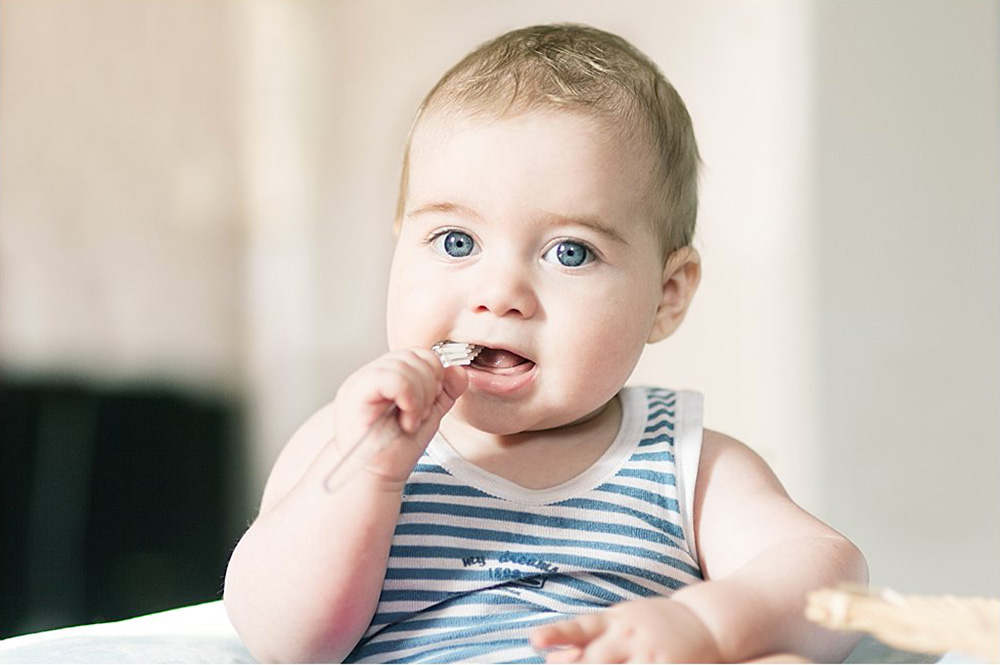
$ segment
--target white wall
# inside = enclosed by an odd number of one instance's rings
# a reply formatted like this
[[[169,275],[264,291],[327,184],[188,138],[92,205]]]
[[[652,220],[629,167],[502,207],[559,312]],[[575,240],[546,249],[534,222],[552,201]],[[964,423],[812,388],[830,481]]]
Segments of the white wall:
[[[827,475],[827,503],[830,518],[852,533],[868,554],[877,582],[927,592],[1000,593],[1000,222],[1000,130],[1000,5],[994,2],[924,3],[824,3],[816,14],[816,74],[813,84],[816,132],[817,248],[823,467]]]
[[[674,338],[649,349],[634,380],[703,390],[709,425],[745,440],[771,462],[795,498],[859,542],[872,562],[874,580],[907,591],[998,592],[1000,543],[998,295],[998,3],[973,1],[840,3],[680,1],[672,2],[382,1],[369,2],[2,3],[0,202],[0,355],[5,369],[73,372],[110,379],[153,377],[245,395],[250,404],[254,489],[296,424],[331,396],[347,372],[384,348],[383,307],[400,153],[413,108],[443,70],[477,44],[505,29],[554,19],[588,22],[622,33],[658,62],[689,104],[706,165],[697,245],[704,257],[705,279],[688,321]]]
[[[235,158],[240,148],[233,121],[238,108],[232,77],[237,61],[229,46],[230,18],[220,5],[189,4],[170,9],[147,3],[4,3],[0,8],[0,207],[0,354],[5,368],[82,373],[112,380],[149,375],[189,384],[235,388],[240,382],[237,340],[243,324],[241,301],[243,224]]]

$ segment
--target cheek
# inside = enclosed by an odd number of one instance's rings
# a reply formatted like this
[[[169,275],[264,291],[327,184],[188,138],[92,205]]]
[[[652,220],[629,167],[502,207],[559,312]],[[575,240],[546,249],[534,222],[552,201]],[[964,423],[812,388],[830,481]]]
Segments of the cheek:
[[[447,333],[450,315],[454,308],[454,293],[441,288],[442,279],[431,270],[415,269],[414,262],[407,260],[407,256],[398,256],[394,260],[390,275],[387,295],[386,310],[387,340],[391,351],[419,346],[429,348]]]
[[[430,346],[434,341],[427,341],[434,331],[429,329],[433,324],[434,318],[427,313],[436,311],[436,303],[431,300],[426,293],[418,289],[399,288],[394,290],[391,286],[387,301],[386,323],[387,327],[387,338],[390,350],[397,350],[419,346]]]
[[[386,321],[386,329],[388,346],[391,351],[396,351],[414,346],[414,344],[409,338],[413,331],[413,326],[406,326],[407,315],[399,306],[395,305],[393,296],[390,294],[387,304]]]
[[[389,280],[386,304],[386,319],[388,344],[391,350],[397,350],[418,345],[420,340],[419,329],[424,318],[421,313],[427,311],[433,304],[428,302],[429,294],[428,289],[420,283],[420,277],[409,269],[404,257],[398,254],[394,257]]]
[[[565,364],[574,380],[590,377],[586,380],[622,384],[632,372],[646,343],[652,323],[655,307],[650,298],[633,297],[625,300],[608,293],[582,303],[578,303],[572,315],[566,311],[566,325],[561,327],[563,331],[559,342],[564,350]],[[630,293],[620,289],[617,293]]]
[[[589,340],[580,344],[586,344],[590,351],[589,372],[612,383],[624,383],[635,367],[645,345],[646,335],[639,336],[632,330],[623,329],[620,318],[595,328]]]

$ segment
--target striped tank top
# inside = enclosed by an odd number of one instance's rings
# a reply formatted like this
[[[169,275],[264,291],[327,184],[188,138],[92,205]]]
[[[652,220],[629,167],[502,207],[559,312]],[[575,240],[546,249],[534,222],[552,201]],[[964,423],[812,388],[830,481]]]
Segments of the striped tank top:
[[[581,614],[599,612],[621,601],[666,594],[702,579],[692,531],[694,490],[702,439],[702,402],[700,394],[649,388],[626,388],[621,392],[622,422],[614,442],[591,468],[571,480],[549,489],[529,490],[465,462],[439,435],[432,441],[406,486],[380,599],[369,629],[345,662],[473,662],[490,663],[543,662],[543,656],[532,649],[527,638],[530,628]]]

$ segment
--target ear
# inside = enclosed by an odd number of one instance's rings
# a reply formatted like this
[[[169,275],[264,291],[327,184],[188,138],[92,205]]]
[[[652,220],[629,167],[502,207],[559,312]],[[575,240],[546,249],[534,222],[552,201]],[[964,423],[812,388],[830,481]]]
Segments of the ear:
[[[699,253],[693,247],[687,246],[672,252],[664,267],[661,298],[647,342],[654,343],[663,340],[674,332],[682,322],[699,284],[701,275],[701,261]]]

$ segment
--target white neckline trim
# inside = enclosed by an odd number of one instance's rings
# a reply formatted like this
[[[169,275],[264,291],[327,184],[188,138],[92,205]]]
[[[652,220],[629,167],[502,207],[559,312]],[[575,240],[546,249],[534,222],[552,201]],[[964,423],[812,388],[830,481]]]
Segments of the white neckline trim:
[[[524,505],[542,505],[554,503],[581,495],[597,487],[617,473],[623,463],[629,459],[641,437],[646,419],[646,398],[641,388],[627,387],[620,390],[622,421],[615,439],[596,462],[580,474],[561,484],[546,489],[530,489],[489,472],[467,461],[449,444],[438,431],[427,448],[427,454],[450,473],[461,481],[496,497]]]

